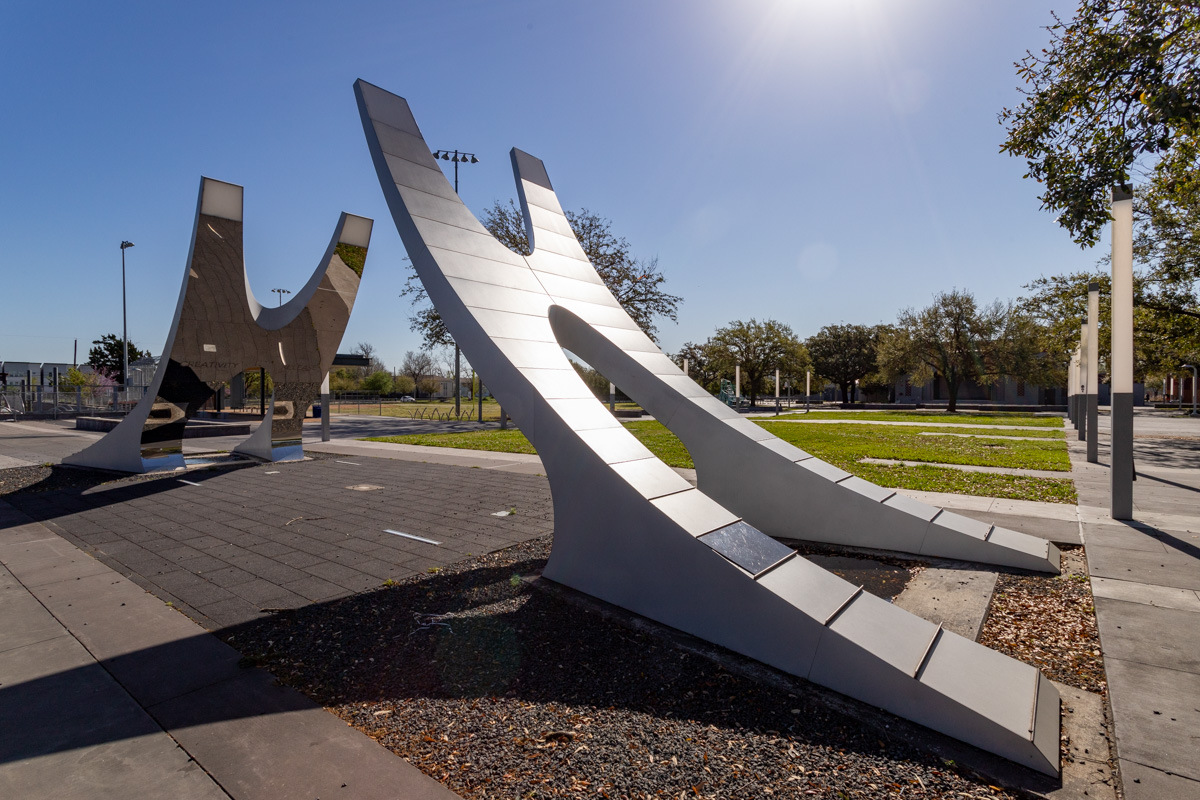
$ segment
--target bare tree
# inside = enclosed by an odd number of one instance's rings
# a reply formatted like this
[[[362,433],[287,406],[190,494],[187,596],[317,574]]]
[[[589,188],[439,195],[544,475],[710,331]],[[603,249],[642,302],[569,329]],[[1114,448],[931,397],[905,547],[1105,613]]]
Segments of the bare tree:
[[[387,368],[384,362],[378,357],[376,348],[368,342],[358,342],[352,351],[353,353],[367,358],[369,362],[369,366],[356,368],[360,379],[364,379],[373,374],[379,372],[388,372]]]
[[[657,257],[642,259],[633,257],[627,240],[612,233],[610,220],[586,209],[565,212],[568,221],[588,258],[606,285],[624,309],[647,334],[654,338],[657,332],[655,318],[662,317],[675,322],[681,298],[667,293],[664,289],[666,278],[659,269]],[[401,296],[408,297],[416,310],[409,320],[411,329],[421,334],[427,348],[454,343],[436,309],[430,304],[422,284],[410,265],[410,273]],[[485,214],[481,221],[497,240],[513,251],[523,255],[529,254],[529,243],[522,214],[511,199],[506,206],[497,201]]]
[[[401,366],[401,372],[412,380],[415,390],[419,393],[423,386],[423,382],[432,374],[434,367],[434,362],[429,352],[423,351],[407,351]]]

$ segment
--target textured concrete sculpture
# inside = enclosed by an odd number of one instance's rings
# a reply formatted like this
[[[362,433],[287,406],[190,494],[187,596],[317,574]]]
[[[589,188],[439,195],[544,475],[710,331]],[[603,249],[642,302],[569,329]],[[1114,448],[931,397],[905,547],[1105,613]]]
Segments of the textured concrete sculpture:
[[[916,504],[818,461],[731,412],[683,374],[630,319],[603,283],[574,237],[540,160],[514,149],[512,156],[532,254],[518,255],[497,242],[464,205],[437,166],[404,99],[359,80],[355,88],[368,145],[393,219],[421,280],[454,337],[543,459],[554,497],[555,538],[545,577],[883,708],[1048,774],[1058,772],[1059,693],[1039,671],[922,620],[815,566],[765,533],[984,560],[1048,570],[1057,568],[1057,550],[1031,538]],[[697,463],[701,488],[695,488],[654,456],[613,418],[575,373],[562,348],[579,355],[616,383],[683,439]]]
[[[64,463],[134,472],[184,467],[181,443],[185,423],[235,374],[251,368],[263,368],[274,382],[274,393],[261,426],[235,452],[275,461],[302,458],[301,428],[306,411],[316,397],[336,353],[356,297],[373,225],[370,219],[342,213],[322,262],[304,287],[283,307],[263,307],[253,296],[245,270],[242,249],[243,187],[202,177],[192,241],[177,308],[153,382],[144,398],[114,430]]]

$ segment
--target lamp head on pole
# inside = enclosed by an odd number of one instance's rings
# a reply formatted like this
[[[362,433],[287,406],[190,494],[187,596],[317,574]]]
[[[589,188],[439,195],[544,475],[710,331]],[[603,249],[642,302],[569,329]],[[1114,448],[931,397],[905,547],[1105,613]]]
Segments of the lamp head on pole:
[[[127,241],[122,241],[119,248],[123,251],[134,246],[135,246],[133,242]]]

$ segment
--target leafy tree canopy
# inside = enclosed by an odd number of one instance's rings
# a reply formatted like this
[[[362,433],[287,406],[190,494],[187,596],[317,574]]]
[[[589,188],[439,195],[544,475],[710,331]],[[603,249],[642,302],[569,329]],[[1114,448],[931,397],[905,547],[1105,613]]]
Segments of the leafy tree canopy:
[[[721,372],[720,353],[716,352],[711,340],[698,344],[687,341],[673,358],[676,364],[682,369],[684,360],[688,362],[687,368],[690,377],[703,388],[714,393],[719,391],[719,382],[722,376]]]
[[[93,340],[88,359],[87,364],[97,371],[111,378],[119,384],[124,385],[122,339],[115,334],[106,334],[97,340]],[[130,363],[152,355],[147,351],[142,350],[130,341],[128,347],[128,359]]]
[[[1090,282],[1100,285],[1098,331],[1101,375],[1107,373],[1107,355],[1111,350],[1109,322],[1111,315],[1111,276],[1105,273],[1075,273],[1039,278],[1025,287],[1031,293],[1020,302],[1022,309],[1036,318],[1042,326],[1047,365],[1054,368],[1054,376],[1058,383],[1066,383],[1065,367],[1079,340],[1081,323],[1086,317],[1087,289]],[[1149,377],[1179,373],[1179,365],[1200,354],[1200,320],[1188,315],[1164,313],[1160,310],[1164,300],[1162,286],[1140,272],[1134,275],[1134,331],[1135,379],[1145,382]]]
[[[363,380],[361,386],[362,390],[377,394],[387,394],[393,391],[393,378],[389,372],[382,370],[373,372]]]
[[[946,380],[949,392],[948,411],[955,412],[959,388],[966,381],[984,382],[1006,376],[1040,383],[1046,379],[1046,365],[1041,353],[1041,333],[1034,319],[1012,305],[996,302],[980,308],[971,292],[953,290],[935,295],[933,304],[919,311],[908,309],[900,313],[896,326],[886,330],[879,343],[878,354],[880,370],[891,378],[910,373],[916,381],[925,382],[940,376]]]
[[[841,387],[843,397],[849,400],[851,396],[851,388],[856,380],[864,379],[876,370],[876,332],[872,327],[861,325],[830,325],[824,327],[805,342],[815,370],[824,379]]]
[[[755,404],[760,393],[773,389],[774,370],[779,369],[782,380],[790,380],[795,386],[812,364],[807,351],[788,325],[769,319],[760,324],[755,318],[748,321],[735,321],[717,331],[706,345],[709,361],[721,376],[733,377],[735,366],[740,366],[742,373],[742,393],[749,396],[751,404]]]
[[[1024,101],[1015,109],[1004,109],[999,118],[1009,133],[1000,150],[1027,159],[1030,176],[1043,185],[1042,208],[1059,213],[1058,222],[1083,246],[1097,244],[1102,227],[1109,221],[1108,193],[1111,186],[1131,182],[1133,169],[1143,170],[1151,189],[1167,202],[1189,204],[1197,193],[1197,155],[1200,144],[1200,76],[1195,55],[1200,51],[1200,6],[1187,0],[1083,0],[1068,24],[1055,15],[1049,46],[1038,53],[1030,52],[1014,66],[1026,85]]]

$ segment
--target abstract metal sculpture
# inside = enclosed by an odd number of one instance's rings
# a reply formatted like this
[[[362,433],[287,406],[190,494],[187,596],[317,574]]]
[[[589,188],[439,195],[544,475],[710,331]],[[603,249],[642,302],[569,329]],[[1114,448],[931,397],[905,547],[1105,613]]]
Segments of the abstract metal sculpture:
[[[1058,691],[1039,671],[918,618],[819,568],[767,534],[882,547],[1054,570],[1058,552],[1039,540],[917,504],[841,472],[778,439],[726,408],[680,371],[625,313],[592,267],[567,222],[541,161],[515,149],[512,158],[532,253],[520,256],[497,242],[464,205],[437,166],[404,99],[359,80],[355,89],[366,138],[389,209],[422,283],[451,333],[543,459],[554,497],[556,537],[543,576],[875,705],[1041,771],[1057,775],[1059,736]],[[592,364],[682,438],[697,462],[699,490],[652,455],[598,402],[564,355],[564,347]]]
[[[192,241],[177,308],[156,374],[146,395],[118,426],[92,445],[67,459],[64,463],[134,472],[185,467],[181,449],[184,426],[229,378],[249,368],[263,368],[274,382],[274,392],[260,428],[234,451],[273,462],[302,458],[301,429],[306,410],[318,395],[342,337],[357,294],[373,225],[370,219],[342,213],[320,267],[291,301],[277,308],[263,307],[253,296],[245,270],[242,245],[243,187],[202,177]]]

